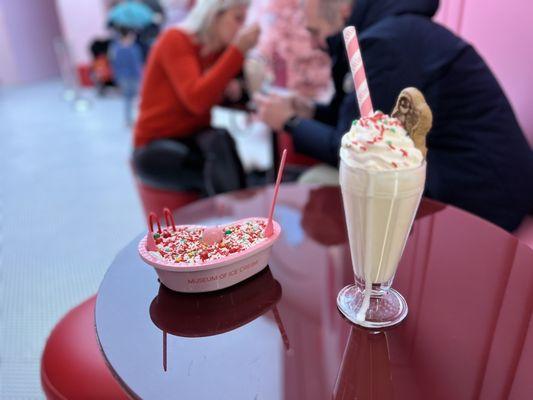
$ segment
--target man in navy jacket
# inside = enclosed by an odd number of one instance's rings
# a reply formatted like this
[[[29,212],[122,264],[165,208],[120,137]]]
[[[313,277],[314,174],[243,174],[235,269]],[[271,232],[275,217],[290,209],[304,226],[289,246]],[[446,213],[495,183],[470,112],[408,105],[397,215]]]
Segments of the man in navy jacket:
[[[325,40],[325,36],[341,29],[343,23],[356,26],[374,108],[390,113],[402,88],[413,86],[421,90],[433,112],[434,123],[427,140],[428,152],[428,165],[425,195],[472,212],[508,230],[514,230],[533,207],[533,154],[523,134],[507,98],[489,68],[473,47],[446,29],[430,20],[440,5],[438,0],[356,0],[349,21],[339,19],[350,0],[307,0],[308,16],[308,28],[318,45]],[[327,38],[327,46],[331,56],[335,93],[330,105],[311,107],[301,99],[296,98],[289,102],[285,99],[273,96],[259,98],[259,115],[275,130],[285,129],[292,136],[296,150],[338,167],[341,136],[349,129],[353,120],[360,118],[341,35],[337,34]]]

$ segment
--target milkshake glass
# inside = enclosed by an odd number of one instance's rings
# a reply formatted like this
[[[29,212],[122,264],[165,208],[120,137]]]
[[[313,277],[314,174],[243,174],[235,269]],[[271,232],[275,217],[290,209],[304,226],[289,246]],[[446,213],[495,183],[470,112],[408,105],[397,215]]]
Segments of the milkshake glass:
[[[381,328],[399,323],[407,315],[408,307],[403,297],[391,287],[397,267],[403,252],[424,188],[426,173],[426,164],[420,151],[415,146],[397,119],[375,112],[373,116],[357,121],[343,139],[341,150],[340,181],[355,279],[355,284],[343,288],[337,298],[338,307],[343,314],[354,323],[369,328]]]

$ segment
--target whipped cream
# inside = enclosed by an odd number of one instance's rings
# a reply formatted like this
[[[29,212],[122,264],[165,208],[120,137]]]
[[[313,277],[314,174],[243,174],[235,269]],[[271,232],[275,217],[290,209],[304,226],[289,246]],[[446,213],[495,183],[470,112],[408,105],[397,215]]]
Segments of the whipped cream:
[[[352,167],[375,171],[412,169],[418,167],[423,163],[424,158],[422,154],[415,146],[413,141],[408,135],[402,124],[398,119],[376,111],[369,117],[364,117],[353,122],[351,129],[343,136],[341,145],[340,156],[345,163]]]

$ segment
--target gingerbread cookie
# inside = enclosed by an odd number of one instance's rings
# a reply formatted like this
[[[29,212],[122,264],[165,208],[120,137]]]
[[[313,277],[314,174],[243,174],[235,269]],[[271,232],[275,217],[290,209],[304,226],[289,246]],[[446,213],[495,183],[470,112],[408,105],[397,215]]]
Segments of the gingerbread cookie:
[[[392,113],[392,116],[400,120],[417,148],[421,151],[425,158],[427,153],[426,141],[426,137],[432,126],[433,118],[431,110],[427,104],[423,95],[418,89],[410,87],[403,90],[400,94]]]

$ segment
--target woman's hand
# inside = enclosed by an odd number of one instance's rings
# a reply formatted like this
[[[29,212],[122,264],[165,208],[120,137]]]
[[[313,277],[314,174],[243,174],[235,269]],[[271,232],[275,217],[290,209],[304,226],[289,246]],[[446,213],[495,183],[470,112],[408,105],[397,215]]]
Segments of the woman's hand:
[[[224,96],[229,102],[233,103],[237,103],[243,97],[244,91],[242,85],[240,81],[236,79],[233,79],[228,85],[225,90],[224,92]]]
[[[233,42],[234,45],[244,54],[254,47],[255,47],[258,41],[261,32],[260,27],[257,23],[252,25],[244,27],[238,32]]]

